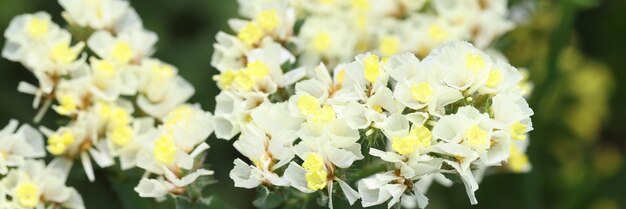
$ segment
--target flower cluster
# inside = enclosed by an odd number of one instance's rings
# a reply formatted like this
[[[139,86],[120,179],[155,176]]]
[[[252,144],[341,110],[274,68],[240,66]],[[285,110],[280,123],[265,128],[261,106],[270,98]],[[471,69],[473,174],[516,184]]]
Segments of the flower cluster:
[[[380,56],[387,56],[404,52],[413,52],[421,58],[425,56],[434,48],[446,42],[464,40],[472,41],[476,46],[482,49],[489,48],[503,34],[514,28],[515,23],[508,18],[511,14],[507,6],[508,0],[448,0],[444,1],[404,0],[377,1],[373,0],[279,0],[271,1],[249,0],[239,0],[241,15],[248,19],[233,19],[229,23],[237,35],[217,34],[216,52],[213,57],[213,65],[220,71],[245,67],[241,61],[251,48],[258,48],[267,45],[269,39],[295,49],[300,64],[311,67],[315,66],[321,61],[331,67],[339,63],[348,62],[358,53],[372,52]]]
[[[147,171],[136,190],[143,197],[163,198],[168,194],[181,194],[190,183],[200,176],[213,174],[211,170],[201,169],[203,153],[210,147],[203,141],[212,133],[212,114],[204,111],[197,105],[185,103],[194,94],[194,88],[178,74],[176,67],[152,57],[158,37],[155,33],[145,29],[139,16],[126,0],[85,1],[81,0],[59,0],[60,5],[64,8],[63,17],[69,23],[65,28],[51,21],[51,16],[45,12],[20,15],[14,18],[4,34],[7,41],[2,52],[3,57],[22,64],[37,77],[38,86],[23,82],[19,84],[18,90],[35,96],[33,107],[40,109],[35,121],[41,119],[50,106],[56,113],[67,118],[68,122],[55,130],[40,128],[47,139],[46,150],[55,157],[51,164],[57,165],[66,176],[75,160],[79,159],[89,180],[95,181],[92,160],[101,168],[114,165],[117,157],[122,170],[139,167]],[[13,156],[8,152],[8,165],[22,159]],[[18,179],[6,179],[8,186],[23,181]],[[43,156],[45,151],[28,153],[24,156]],[[41,166],[25,164],[26,167],[35,167],[41,171]],[[36,181],[40,177],[30,176]],[[14,153],[24,153],[23,149]]]
[[[533,129],[530,117],[533,113],[523,97],[520,83],[522,76],[515,68],[501,60],[496,60],[465,42],[454,42],[438,48],[421,61],[410,52],[381,59],[370,53],[358,55],[355,61],[328,70],[323,64],[318,67],[315,75],[296,83],[293,91],[282,101],[274,101],[273,96],[257,88],[243,91],[225,89],[217,98],[215,125],[218,136],[228,138],[240,133],[239,139],[233,144],[252,164],[237,159],[230,174],[237,187],[252,188],[259,186],[291,186],[307,194],[327,188],[332,198],[333,184],[337,183],[351,204],[361,197],[364,207],[388,202],[389,208],[399,202],[416,204],[422,208],[426,206],[425,188],[418,185],[429,185],[432,180],[450,181],[443,175],[458,175],[465,185],[472,204],[477,203],[474,193],[478,188],[477,180],[485,169],[507,162],[512,169],[520,171],[529,169],[529,164],[523,153],[527,144],[527,133]],[[384,171],[358,181],[358,193],[345,182],[359,179],[340,179],[351,175],[347,170],[358,160],[365,159],[361,149],[368,150],[369,155],[387,163]],[[380,147],[365,146],[382,142]]]
[[[61,207],[71,209],[85,209],[82,198],[75,189],[65,186],[66,173],[64,173],[58,165],[54,164],[45,165],[43,161],[37,159],[45,156],[45,152],[43,136],[35,129],[28,125],[23,125],[18,130],[18,122],[12,119],[7,126],[0,131],[0,176],[4,176],[0,181],[0,209],[16,208],[21,209],[36,208]]]
[[[513,27],[513,22],[507,19],[507,1],[409,1],[327,0],[268,1],[240,0],[240,14],[249,20],[234,19],[229,22],[236,34],[217,33],[212,64],[220,73],[214,77],[221,92],[216,98],[214,123],[216,137],[230,140],[238,136],[233,146],[248,159],[236,159],[230,175],[236,187],[249,188],[261,187],[278,188],[292,187],[307,194],[327,189],[331,209],[336,184],[351,205],[360,198],[364,207],[381,204],[425,207],[428,201],[424,194],[433,180],[448,186],[450,177],[463,180],[472,204],[478,203],[474,195],[485,169],[496,166],[504,166],[515,172],[527,171],[531,167],[525,154],[527,133],[533,129],[530,117],[533,113],[524,98],[530,89],[523,72],[511,66],[503,56],[493,50],[488,54],[478,49],[489,47],[496,38]],[[383,165],[376,175],[366,177],[353,170],[365,170],[379,164]],[[352,188],[350,183],[356,183],[358,191]],[[459,40],[472,40],[474,45]]]

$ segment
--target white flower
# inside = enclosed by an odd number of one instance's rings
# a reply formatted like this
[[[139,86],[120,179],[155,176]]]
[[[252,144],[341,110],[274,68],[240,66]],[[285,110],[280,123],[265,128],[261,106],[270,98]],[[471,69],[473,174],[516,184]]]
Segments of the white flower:
[[[292,149],[292,145],[297,138],[297,131],[300,127],[302,119],[291,117],[287,111],[284,111],[287,107],[286,103],[271,104],[265,103],[251,112],[252,123],[244,128],[240,137],[233,145],[238,151],[252,161],[254,165],[248,165],[243,161],[239,159],[235,160],[235,168],[231,171],[230,175],[237,187],[253,188],[262,183],[267,183],[280,186],[286,186],[290,184],[283,178],[278,176],[274,171],[290,162],[294,156]]]
[[[526,134],[533,129],[531,119],[530,121],[530,116],[534,114],[523,97],[519,94],[497,94],[493,99],[492,109],[494,116],[495,126],[509,134],[511,139],[522,140],[526,140]]]
[[[412,109],[417,110],[425,108],[429,114],[440,116],[445,114],[442,108],[463,98],[459,91],[446,85],[441,81],[444,75],[440,72],[434,71],[428,67],[430,67],[429,63],[420,63],[416,57],[409,55],[401,55],[401,56],[410,58],[396,68],[392,76],[396,79],[397,83],[394,89],[394,96],[403,104]]]
[[[157,132],[150,132],[143,150],[139,152],[136,165],[150,172],[161,175],[170,175],[167,173],[177,172],[181,169],[192,170],[195,159],[202,153],[210,147],[204,142],[208,136],[212,133],[212,115],[201,110],[199,106],[183,105],[171,112],[162,119],[163,123]]]
[[[90,76],[92,80],[92,83],[89,90],[100,99],[110,101],[116,101],[120,95],[132,95],[136,94],[138,82],[135,74],[131,69],[124,66],[116,65],[112,61],[106,60],[102,60],[92,57],[90,58]]]
[[[68,22],[76,24],[80,26],[101,30],[113,30],[119,32],[121,27],[123,28],[125,22],[130,20],[137,21],[141,24],[134,10],[129,6],[129,2],[121,0],[96,0],[92,1],[78,0],[59,0],[59,4],[66,10],[63,15]]]
[[[36,90],[22,87],[21,91],[32,94],[50,94],[56,81],[57,77],[66,75],[71,72],[75,71],[82,66],[84,59],[80,57],[84,44],[80,42],[71,47],[71,36],[69,32],[62,29],[50,20],[50,15],[44,12],[37,12],[39,13],[21,15],[14,18],[5,32],[5,37],[7,40],[2,52],[2,56],[12,61],[20,62],[26,66],[35,76],[39,81],[40,89]],[[34,103],[38,104],[39,95]]]
[[[26,159],[40,158],[45,156],[44,144],[42,135],[35,129],[28,125],[22,125],[18,130],[18,122],[15,120],[11,120],[7,126],[0,131],[0,175],[6,175],[8,171],[7,167],[11,167],[18,166],[24,163]]]
[[[82,198],[75,189],[65,186],[65,178],[61,171],[52,166],[45,166],[44,161],[33,161],[29,160],[17,168],[10,171],[0,182],[0,190],[5,191],[7,195],[11,197],[11,200],[5,203],[11,206],[11,208],[25,209],[32,208],[43,208],[48,204],[56,204],[64,208],[75,209],[85,209]]]
[[[177,74],[178,70],[174,66],[167,64],[155,59],[144,59],[141,63],[141,65],[133,68],[138,79],[137,91],[139,94],[136,101],[138,106],[145,112],[154,117],[160,118],[182,104],[192,96],[195,91],[192,85]]]
[[[203,169],[199,169],[179,179],[175,174],[170,171],[165,173],[165,177],[161,176],[155,179],[142,178],[139,183],[134,189],[141,197],[148,198],[154,198],[160,201],[165,200],[167,194],[171,194],[170,193],[178,195],[185,191],[184,188],[195,181],[199,177],[207,175],[212,175],[213,171]]]
[[[112,156],[120,158],[120,167],[124,170],[136,167],[138,155],[144,147],[144,145],[148,140],[147,138],[154,135],[157,130],[154,127],[154,119],[150,118],[138,118],[133,120],[132,124],[128,124],[116,127],[112,129],[107,136],[107,140],[109,148],[111,151]]]
[[[423,61],[431,64],[433,69],[442,73],[445,84],[467,94],[473,93],[480,87],[486,83],[490,72],[493,68],[494,64],[490,57],[483,52],[475,48],[470,44],[466,42],[454,42],[436,49]]]
[[[358,189],[362,202],[363,207],[369,207],[381,204],[388,201],[388,208],[392,207],[401,201],[403,202],[408,201],[413,202],[417,202],[420,208],[424,208],[428,203],[428,198],[425,198],[424,191],[420,191],[417,187],[410,188],[406,185],[402,183],[394,183],[397,182],[403,182],[407,180],[400,176],[395,175],[392,171],[384,173],[377,174],[359,181],[358,185]]]
[[[293,28],[296,19],[294,9],[289,6],[289,1],[287,0],[268,1],[250,0],[239,0],[239,13],[244,17],[254,20],[264,32],[280,40],[284,40],[292,35]]]
[[[162,177],[158,179],[152,179],[142,178],[139,183],[134,189],[138,193],[140,197],[149,198],[161,198],[166,196],[169,192],[175,188],[173,184],[168,182]]]
[[[330,64],[331,67],[338,62],[342,62],[346,61],[352,57],[354,53],[353,51],[358,40],[352,35],[353,31],[353,27],[347,23],[345,16],[314,16],[308,18],[303,25],[295,42],[303,52],[301,63],[310,66],[315,66],[324,58],[334,61],[334,64]]]
[[[67,169],[63,169],[68,173],[71,166],[71,162],[63,162],[75,158],[80,158],[82,164],[85,172],[90,181],[95,181],[95,177],[91,161],[92,157],[99,167],[103,168],[114,165],[114,161],[108,148],[107,142],[98,138],[99,115],[95,112],[81,112],[76,119],[71,125],[59,128],[56,132],[43,128],[41,130],[44,135],[48,137],[47,142],[48,142],[47,149],[52,155],[56,156],[55,160],[62,161],[64,165],[67,165]]]
[[[154,50],[154,46],[158,39],[157,35],[154,32],[148,31],[142,28],[134,28],[136,29],[126,30],[119,33],[114,36],[109,32],[105,31],[97,31],[90,36],[87,42],[88,47],[92,50],[102,59],[110,60],[117,65],[126,65],[132,63],[138,63],[144,58],[150,56]]]
[[[273,42],[263,42],[262,46],[245,53],[247,63],[246,66],[241,66],[237,69],[219,69],[222,73],[214,77],[217,82],[219,87],[224,90],[231,90],[241,94],[247,94],[250,92],[265,94],[272,94],[276,92],[278,87],[279,89],[292,84],[304,77],[305,73],[303,68],[292,70],[285,74],[280,65],[293,63],[295,58],[291,53],[278,44]]]
[[[240,69],[245,67],[243,60],[247,51],[251,50],[248,46],[236,37],[220,31],[217,34],[215,43],[213,44],[214,52],[211,58],[211,65],[221,72],[229,70],[233,70]]]

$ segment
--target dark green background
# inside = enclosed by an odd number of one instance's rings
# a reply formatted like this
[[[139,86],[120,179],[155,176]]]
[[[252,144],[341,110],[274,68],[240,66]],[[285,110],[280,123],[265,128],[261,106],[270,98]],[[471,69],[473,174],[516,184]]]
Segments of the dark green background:
[[[587,208],[602,209],[596,200],[607,199],[616,203],[617,208],[626,208],[626,173],[621,169],[619,173],[607,179],[598,180],[584,179],[576,187],[565,187],[558,172],[562,165],[553,159],[550,154],[552,134],[559,134],[560,130],[538,127],[532,139],[531,160],[535,165],[533,172],[525,175],[505,174],[490,176],[486,178],[477,194],[480,204],[471,207],[461,184],[449,188],[434,186],[428,195],[432,199],[429,208],[529,208],[559,208],[568,209]],[[201,104],[205,110],[214,110],[214,96],[219,92],[211,78],[215,71],[210,65],[214,35],[220,30],[228,30],[226,22],[228,18],[236,17],[236,0],[131,0],[132,4],[144,20],[145,27],[156,32],[160,36],[155,56],[178,67],[181,75],[192,83],[197,90],[190,102]],[[575,33],[577,42],[585,56],[592,58],[609,65],[616,84],[610,106],[610,117],[605,121],[599,136],[592,146],[599,144],[617,147],[621,154],[623,163],[626,144],[626,14],[626,0],[609,0],[598,2],[596,6],[586,7],[571,6],[587,4],[588,0],[548,1],[560,5],[553,8],[558,23],[563,16],[573,17],[568,25],[566,21],[551,33],[554,43],[570,43]],[[97,170],[97,182],[92,184],[78,171],[73,171],[68,184],[76,187],[83,196],[88,209],[100,209],[123,208],[127,209],[162,208],[173,208],[171,201],[158,205],[151,201],[141,201],[131,189],[139,180],[129,173],[120,174],[113,169],[101,170]],[[208,140],[212,147],[206,161],[215,170],[218,183],[209,188],[221,202],[216,208],[252,208],[251,203],[255,196],[253,190],[234,188],[228,174],[237,155],[230,142],[213,138]],[[16,92],[18,81],[35,82],[34,77],[19,64],[0,58],[0,124],[5,124],[11,117],[30,124],[35,112],[30,106],[33,97]],[[0,5],[0,27],[3,31],[15,15],[43,10],[52,14],[58,24],[64,23],[60,17],[61,7],[54,0],[1,0]],[[56,116],[50,113],[42,124],[54,128]],[[591,150],[583,147],[578,154],[587,156]],[[587,172],[583,169],[569,172]],[[543,108],[538,105],[533,109]],[[553,56],[547,59],[557,59]],[[317,207],[312,204],[309,208]],[[0,45],[4,45],[3,38]]]

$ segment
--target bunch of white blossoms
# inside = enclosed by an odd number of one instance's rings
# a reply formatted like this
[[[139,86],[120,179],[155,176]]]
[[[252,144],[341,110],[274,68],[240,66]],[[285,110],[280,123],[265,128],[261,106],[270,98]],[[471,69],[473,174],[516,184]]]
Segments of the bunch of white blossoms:
[[[221,71],[228,69],[238,69],[244,66],[238,59],[250,49],[267,44],[267,37],[286,46],[291,45],[296,49],[299,63],[310,67],[315,66],[321,61],[332,67],[339,63],[348,62],[358,53],[371,52],[383,57],[404,52],[413,52],[420,58],[424,57],[434,48],[446,42],[463,40],[472,41],[478,48],[487,49],[502,35],[515,27],[515,23],[510,19],[511,13],[507,6],[508,0],[444,0],[438,1],[416,0],[391,0],[385,1],[369,0],[239,0],[239,14],[248,19],[234,19],[228,22],[237,34],[233,36],[221,32],[217,37],[216,52],[213,58],[213,64]]]
[[[18,122],[12,119],[7,126],[0,131],[0,176],[4,176],[0,180],[0,209],[11,209],[16,208],[20,209],[39,208],[54,208],[85,209],[81,196],[74,189],[65,186],[65,182],[66,176],[58,165],[53,164],[45,165],[44,162],[36,159],[45,157],[44,141],[41,134],[35,129],[28,125],[24,125],[18,128]]]
[[[252,188],[260,186],[274,187],[291,186],[307,194],[326,189],[330,198],[329,206],[332,207],[333,186],[337,183],[351,204],[360,198],[364,207],[376,205],[387,202],[389,207],[401,202],[408,207],[417,205],[423,209],[428,202],[424,194],[434,179],[448,185],[450,175],[460,177],[466,188],[472,204],[477,203],[474,193],[478,188],[478,182],[487,168],[507,164],[515,171],[529,170],[530,166],[523,152],[527,145],[527,133],[533,129],[530,117],[533,113],[523,96],[519,84],[523,77],[515,68],[500,60],[495,60],[466,42],[454,42],[438,48],[421,61],[411,53],[401,54],[382,59],[371,53],[358,55],[353,62],[339,65],[329,71],[322,63],[316,70],[314,75],[295,83],[293,90],[279,87],[273,95],[258,87],[264,84],[262,78],[254,78],[253,88],[247,90],[236,88],[237,83],[221,84],[223,91],[217,98],[215,125],[217,137],[228,139],[240,133],[233,146],[252,163],[237,159],[230,175],[237,187]],[[354,172],[366,168],[353,166],[354,162],[365,158],[363,149],[368,158],[379,158],[385,165],[380,173],[361,179],[353,179]],[[347,183],[358,181],[358,192]]]
[[[136,189],[140,196],[161,199],[170,194],[182,194],[187,186],[200,176],[213,174],[212,172],[201,168],[205,151],[210,147],[204,142],[212,132],[212,114],[202,110],[199,106],[184,103],[195,93],[193,87],[179,75],[176,67],[151,57],[158,38],[155,33],[145,29],[136,11],[125,0],[58,0],[65,10],[62,15],[68,23],[67,29],[52,22],[49,14],[45,12],[20,15],[14,18],[5,32],[6,43],[1,55],[10,60],[21,63],[37,77],[38,85],[20,82],[18,90],[35,96],[33,107],[40,109],[35,122],[41,119],[50,106],[56,113],[67,118],[68,122],[55,130],[40,128],[47,139],[46,150],[55,157],[51,164],[60,168],[62,176],[66,176],[75,160],[79,159],[89,180],[95,181],[92,160],[101,168],[114,165],[117,157],[122,170],[139,167],[147,171]],[[4,164],[12,165],[21,159],[12,155],[13,151],[9,150],[0,159],[0,171],[4,171]],[[28,153],[24,155],[40,157],[44,155],[44,151]],[[0,143],[0,150],[17,142]],[[15,179],[7,179],[7,185],[14,185]],[[40,177],[32,176],[34,182]],[[14,153],[25,153],[19,149]],[[17,145],[9,148],[23,148]]]
[[[249,188],[266,187],[270,190],[291,187],[305,193],[327,190],[330,208],[337,184],[351,205],[360,198],[364,207],[387,203],[389,207],[399,204],[408,207],[425,207],[428,201],[424,194],[433,181],[446,185],[452,185],[451,177],[464,183],[472,204],[477,203],[474,193],[478,188],[478,182],[489,167],[502,166],[514,172],[526,172],[531,168],[524,151],[528,143],[526,135],[532,128],[530,117],[533,113],[523,96],[529,92],[524,73],[509,65],[505,58],[491,49],[489,55],[477,48],[489,47],[498,36],[512,28],[513,24],[507,17],[506,1],[454,1],[433,1],[426,5],[423,1],[374,1],[278,0],[272,1],[240,0],[240,14],[250,20],[233,19],[229,22],[236,34],[217,33],[212,64],[220,73],[214,77],[221,92],[216,98],[214,122],[216,137],[228,140],[238,136],[233,146],[248,159],[236,159],[230,175],[236,187]],[[380,173],[366,177],[373,166]],[[472,40],[478,47],[471,44],[457,40]],[[350,183],[356,183],[358,190],[352,189]]]

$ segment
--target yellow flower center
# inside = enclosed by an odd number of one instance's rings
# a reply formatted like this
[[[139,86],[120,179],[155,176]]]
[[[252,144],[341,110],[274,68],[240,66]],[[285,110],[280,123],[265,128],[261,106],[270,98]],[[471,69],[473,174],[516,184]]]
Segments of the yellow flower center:
[[[249,71],[250,75],[254,77],[254,78],[258,78],[263,77],[269,74],[269,68],[266,64],[261,61],[255,61],[248,63],[247,68],[246,70]]]
[[[411,92],[411,96],[417,101],[421,103],[426,103],[430,102],[434,93],[434,92],[431,86],[426,82],[422,82],[417,84],[412,84],[410,87]]]
[[[525,140],[526,138],[526,129],[527,129],[526,125],[523,124],[519,122],[517,122],[510,126],[510,130],[511,138],[517,140]]]
[[[69,145],[70,145],[75,142],[75,137],[73,133],[68,131],[61,134],[54,134],[49,137],[48,140],[47,150],[52,154],[55,155],[60,155],[64,153]]]
[[[308,94],[304,94],[299,97],[297,102],[297,106],[301,113],[306,117],[308,117],[319,110],[320,109],[320,105],[316,98]]]
[[[157,64],[152,67],[152,71],[156,77],[156,80],[160,81],[164,81],[174,77],[175,73],[175,72],[174,68],[169,65],[163,64]]]
[[[270,9],[272,10],[266,10],[259,13],[257,17],[257,20],[260,26],[266,31],[273,31],[279,24],[279,18],[275,9]]]
[[[402,155],[409,155],[415,152],[417,149],[429,147],[431,145],[432,135],[431,131],[427,128],[423,126],[414,126],[408,135],[404,137],[395,137],[392,141],[392,150]]]
[[[467,144],[471,146],[478,147],[487,147],[490,145],[490,141],[488,137],[488,133],[484,130],[483,130],[477,125],[472,125],[466,132],[464,138]]]
[[[133,58],[134,54],[128,42],[122,41],[117,41],[114,45],[111,50],[111,53],[112,57],[120,63],[129,63]]]
[[[474,73],[477,73],[486,67],[486,65],[485,61],[480,55],[476,54],[467,54],[465,58],[465,64],[467,69]]]
[[[343,83],[345,79],[346,71],[342,69],[342,70],[339,71],[336,78],[338,86],[339,85],[343,85]]]
[[[318,124],[327,124],[331,122],[336,118],[336,114],[333,108],[329,105],[324,105],[322,108],[316,98],[308,94],[304,94],[299,97],[297,102],[297,106],[301,113],[311,121]]]
[[[329,33],[324,31],[317,33],[313,39],[313,46],[316,51],[320,53],[326,52],[330,47],[331,45],[331,37]]]
[[[306,171],[305,178],[307,182],[307,187],[312,190],[316,191],[324,188],[327,184],[327,178],[328,174],[324,169],[324,160],[319,154],[315,153],[308,153],[307,157],[302,165]]]
[[[68,94],[66,94],[61,96],[60,97],[59,104],[60,104],[58,108],[56,109],[57,113],[61,114],[62,115],[68,115],[77,110],[77,104],[76,99],[72,96]]]
[[[132,119],[130,112],[124,108],[118,107],[114,107],[112,108],[111,109],[111,116],[108,118],[110,119],[109,124],[112,127],[124,126],[130,124]]]
[[[39,188],[34,183],[30,182],[23,182],[18,185],[15,190],[15,196],[19,204],[24,207],[29,208],[34,208],[39,202],[40,197],[39,196]]]
[[[78,56],[78,52],[76,52],[70,47],[69,43],[67,43],[63,42],[58,44],[53,47],[50,53],[50,57],[56,62],[63,65],[68,64],[75,60]]]
[[[377,80],[381,73],[380,66],[380,61],[378,56],[374,55],[369,55],[364,61],[364,71],[365,77],[369,82],[373,83]]]
[[[176,150],[174,142],[170,135],[162,135],[160,138],[155,141],[155,147],[153,153],[154,158],[160,163],[168,165],[172,163],[174,161],[175,153],[176,155]]]
[[[101,60],[99,61],[95,61],[93,65],[93,69],[98,73],[105,76],[107,78],[111,78],[115,75],[116,71],[116,70],[115,66],[110,62],[105,60]]]
[[[500,70],[495,69],[491,71],[490,71],[486,84],[487,87],[492,88],[496,87],[502,82],[503,78],[501,73]]]
[[[528,156],[519,150],[519,149],[516,144],[512,144],[510,148],[510,154],[508,160],[508,165],[511,170],[518,173],[523,171],[529,164]]]
[[[437,24],[432,24],[428,29],[428,33],[429,35],[434,41],[439,42],[443,41],[448,38],[448,33],[444,28]]]
[[[253,88],[256,83],[254,78],[248,70],[242,69],[243,70],[239,70],[236,75],[234,80],[235,84],[244,90],[248,91],[249,90]]]
[[[250,22],[240,30],[237,36],[237,37],[245,43],[249,45],[253,45],[261,40],[261,39],[264,35],[264,34],[261,28],[257,23],[251,22]]]
[[[383,108],[379,105],[373,105],[372,109],[377,112],[380,113],[384,112],[383,111]]]
[[[307,156],[307,157],[302,165],[306,170],[318,170],[323,169],[324,163],[324,159],[317,153],[309,153]]]
[[[194,113],[192,108],[188,105],[182,105],[166,115],[164,122],[164,125],[168,131],[173,131],[174,124],[175,125],[181,123],[185,123],[192,117],[193,113]]]
[[[370,8],[369,0],[352,0],[352,6],[358,10],[362,12],[368,11]]]
[[[305,178],[307,182],[307,187],[312,190],[316,191],[324,188],[327,184],[327,172],[323,170],[318,170],[314,171],[310,171],[305,174]]]
[[[29,22],[26,27],[26,31],[31,38],[36,39],[40,39],[47,34],[47,33],[49,29],[49,21],[43,18],[33,17]]]
[[[389,56],[393,55],[397,53],[399,49],[399,43],[400,45],[398,38],[397,38],[390,36],[386,36],[381,38],[379,46],[379,49],[384,56]]]
[[[224,89],[230,88],[230,87],[234,81],[237,73],[232,70],[228,70],[224,72],[222,72],[218,77],[217,75],[217,80],[218,86],[219,86]]]
[[[329,105],[324,105],[323,107],[312,114],[312,117],[310,117],[311,121],[318,124],[328,124],[333,121],[336,117],[336,114],[333,108]]]
[[[119,126],[115,128],[114,128],[111,133],[110,138],[114,144],[121,147],[124,146],[130,142],[133,138],[133,131],[132,127],[128,126]]]

